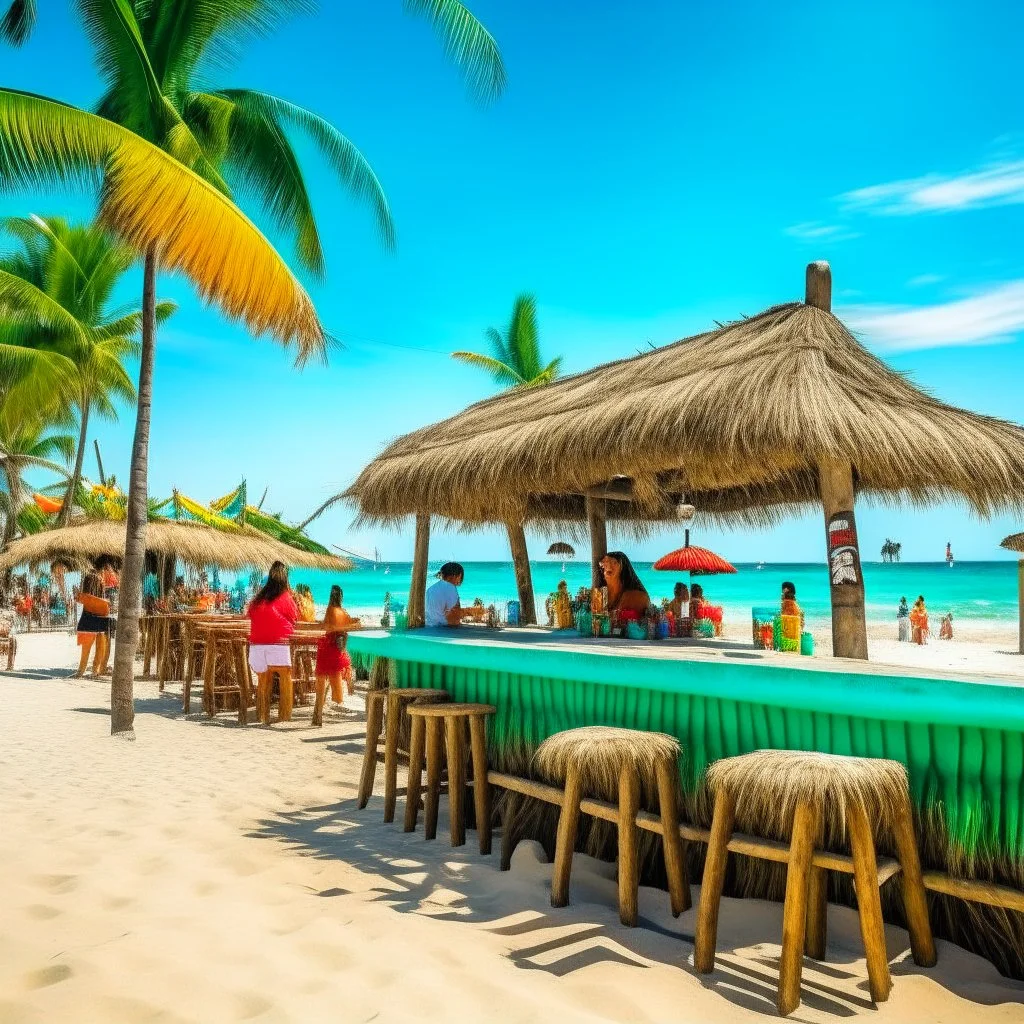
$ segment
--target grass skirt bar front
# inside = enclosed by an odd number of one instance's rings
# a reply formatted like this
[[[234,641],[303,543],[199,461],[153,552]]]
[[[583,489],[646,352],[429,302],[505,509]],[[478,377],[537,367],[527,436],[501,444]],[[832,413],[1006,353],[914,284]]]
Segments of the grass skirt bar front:
[[[605,725],[665,732],[678,737],[685,751],[680,770],[685,812],[694,824],[710,825],[710,804],[703,783],[705,769],[714,760],[764,748],[797,749],[898,760],[907,766],[925,869],[1024,889],[1024,687],[829,659],[798,659],[728,644],[586,640],[532,628],[495,633],[469,629],[353,634],[348,645],[358,662],[389,659],[392,685],[445,688],[454,700],[493,704],[498,710],[488,728],[494,766],[502,771],[529,774],[532,753],[548,735],[578,726]],[[1005,973],[1024,978],[1024,914],[931,893],[930,908],[935,931],[991,959]],[[776,866],[740,858],[728,892],[781,900],[785,874]],[[557,811],[521,807],[505,823],[543,842],[551,854]],[[596,854],[614,851],[604,822],[592,822],[582,846]],[[830,879],[830,899],[853,903],[852,887],[845,878]],[[902,907],[894,894],[886,908],[889,919],[902,924]],[[846,836],[827,833],[822,840],[829,849],[846,849]],[[649,881],[659,881],[653,848],[646,860]],[[698,882],[702,849],[695,848],[690,877]],[[758,832],[757,821],[739,825]]]

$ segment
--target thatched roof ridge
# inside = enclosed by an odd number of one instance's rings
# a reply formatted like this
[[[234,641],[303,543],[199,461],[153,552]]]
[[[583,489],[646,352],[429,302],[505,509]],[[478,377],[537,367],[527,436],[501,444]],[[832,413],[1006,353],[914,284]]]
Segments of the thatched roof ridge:
[[[1004,538],[1000,546],[1006,549],[1024,554],[1024,533],[1016,533]]]
[[[249,529],[227,532],[191,522],[153,521],[147,525],[147,550],[163,555],[172,555],[198,567],[212,565],[231,570],[247,568],[267,569],[273,561],[279,560],[292,567],[348,572],[353,564],[345,558],[312,554],[298,550]],[[105,555],[120,557],[125,548],[126,523],[107,520],[89,520],[31,535],[15,541],[0,555],[0,570],[64,558],[70,562],[97,558]]]
[[[640,499],[621,511],[630,519],[664,519],[679,494],[713,517],[761,521],[817,498],[817,467],[824,456],[852,462],[859,492],[889,500],[962,499],[980,514],[1024,506],[1024,429],[1015,424],[962,410],[935,399],[868,351],[833,314],[801,303],[789,303],[721,328],[535,388],[506,392],[473,405],[460,414],[397,439],[369,464],[345,495],[356,501],[363,519],[389,522],[420,510],[468,523],[523,517],[545,518],[541,510],[555,506],[551,519],[580,518],[583,491],[619,476],[631,477]]]

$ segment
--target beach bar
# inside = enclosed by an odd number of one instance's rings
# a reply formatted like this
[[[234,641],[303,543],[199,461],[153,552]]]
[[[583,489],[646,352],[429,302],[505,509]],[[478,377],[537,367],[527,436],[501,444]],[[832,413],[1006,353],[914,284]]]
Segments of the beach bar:
[[[529,777],[537,748],[551,735],[586,726],[611,726],[675,736],[681,746],[680,780],[691,843],[689,878],[698,881],[713,814],[706,770],[720,760],[759,750],[806,751],[896,761],[906,766],[932,925],[936,932],[988,957],[1005,972],[1024,978],[1024,690],[1010,682],[869,666],[854,503],[959,500],[981,516],[1024,504],[1024,430],[1015,424],[948,406],[920,390],[869,352],[830,311],[831,278],[827,263],[807,267],[806,302],[781,305],[734,324],[533,389],[515,389],[392,442],[346,492],[365,522],[394,525],[415,516],[417,538],[408,623],[421,626],[431,524],[527,526],[575,539],[588,530],[594,561],[607,551],[608,525],[638,537],[687,509],[706,521],[764,526],[814,506],[823,513],[825,547],[832,594],[833,658],[798,659],[724,642],[604,640],[534,629],[373,632],[352,638],[351,651],[393,687],[445,689],[452,699],[495,707],[487,732],[492,771]],[[781,866],[739,857],[735,871],[718,879],[733,894],[780,899],[786,890]],[[558,811],[515,812],[516,800],[502,798],[503,828],[553,844]],[[830,871],[829,900],[861,905],[846,876]],[[845,827],[832,821],[821,840],[826,849],[849,849]],[[905,901],[886,895],[886,916],[902,924]],[[589,847],[614,858],[616,848],[594,832]],[[746,823],[760,836],[772,831],[770,821]]]

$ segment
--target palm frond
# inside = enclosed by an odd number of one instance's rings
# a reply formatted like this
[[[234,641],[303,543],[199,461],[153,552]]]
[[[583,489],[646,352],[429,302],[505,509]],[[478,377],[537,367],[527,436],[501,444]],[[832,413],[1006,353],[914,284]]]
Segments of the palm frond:
[[[377,227],[384,245],[389,251],[395,247],[395,227],[383,188],[368,162],[355,145],[324,119],[301,107],[267,94],[243,89],[228,89],[216,93],[234,104],[229,130],[228,160],[271,211],[280,227],[297,235],[297,253],[303,265],[320,277],[323,273],[323,253],[308,191],[287,128],[298,129],[312,141],[345,188],[358,200],[367,202],[374,211]]]
[[[459,0],[403,0],[405,10],[426,19],[432,26],[442,42],[446,55],[462,72],[472,92],[484,102],[489,102],[501,95],[507,82],[502,59],[494,38]]]
[[[533,381],[541,371],[535,299],[532,295],[524,293],[516,297],[512,316],[507,333],[507,344],[511,362],[525,381]]]
[[[27,41],[36,23],[37,15],[36,0],[13,0],[0,21],[0,37],[15,46],[21,46]]]
[[[466,351],[457,351],[450,354],[456,360],[491,373],[496,382],[506,387],[514,387],[523,385],[527,382],[519,375],[513,367],[501,361],[485,355]]]
[[[79,320],[55,299],[33,283],[4,270],[0,270],[0,307],[7,306],[9,315],[15,316],[17,320],[35,322],[45,328],[49,328],[75,338],[84,339],[84,329]]]
[[[241,211],[202,178],[143,139],[105,119],[43,97],[0,88],[0,176],[13,183],[38,185],[89,175],[104,175],[100,220],[140,253],[154,248],[166,269],[183,271],[206,301],[217,304],[224,313],[245,323],[257,335],[269,333],[283,344],[296,343],[300,363],[325,352],[325,336],[311,301],[273,247]]]

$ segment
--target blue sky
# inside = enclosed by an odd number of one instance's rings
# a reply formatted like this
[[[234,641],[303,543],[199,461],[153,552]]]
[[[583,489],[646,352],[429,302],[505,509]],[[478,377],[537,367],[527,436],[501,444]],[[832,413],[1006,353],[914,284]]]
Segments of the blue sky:
[[[484,328],[505,323],[517,292],[537,294],[543,350],[573,372],[802,295],[804,263],[814,258],[832,261],[836,308],[876,351],[947,401],[1018,421],[1024,353],[1024,120],[1018,63],[1024,12],[1016,3],[894,0],[829,5],[793,0],[786,4],[591,0],[473,0],[471,7],[497,37],[509,71],[507,93],[487,108],[474,103],[425,24],[402,13],[400,0],[361,4],[340,0],[254,44],[211,84],[259,87],[318,111],[358,144],[384,182],[398,224],[398,252],[382,253],[369,214],[343,195],[312,152],[306,162],[326,241],[328,280],[310,289],[326,326],[347,343],[327,367],[294,372],[287,355],[202,308],[183,281],[165,278],[158,290],[183,306],[159,339],[151,454],[151,493],[179,489],[204,501],[228,490],[244,475],[255,492],[270,484],[266,507],[297,520],[345,485],[392,437],[445,416],[490,393],[490,379],[449,359],[452,349],[481,347]],[[21,51],[0,50],[2,83],[89,106],[100,94],[89,45],[65,3],[42,3],[35,39]],[[960,558],[998,558],[998,539],[1021,526],[1012,517],[981,524],[954,506],[924,511],[865,508],[859,515],[863,546],[869,557],[887,535],[903,540],[905,559],[938,559],[950,538]],[[737,560],[821,560],[824,546],[820,516],[810,516],[760,534],[699,530],[699,539]],[[411,533],[355,533],[349,509],[326,514],[313,531],[322,540],[409,558]],[[19,194],[0,196],[0,213],[91,213],[89,196]],[[438,536],[432,556],[506,557],[497,535]],[[96,428],[107,468],[126,480],[132,419]],[[672,532],[629,549],[651,558],[676,545]]]

